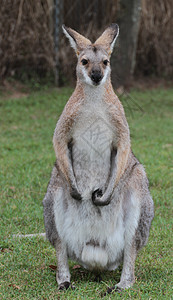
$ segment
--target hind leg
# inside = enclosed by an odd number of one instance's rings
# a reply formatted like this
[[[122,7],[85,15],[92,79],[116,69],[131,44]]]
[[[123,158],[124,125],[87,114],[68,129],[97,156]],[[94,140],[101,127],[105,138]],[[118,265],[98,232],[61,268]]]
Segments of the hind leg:
[[[138,225],[131,243],[126,243],[124,251],[123,268],[120,281],[117,285],[117,287],[123,289],[128,288],[134,284],[135,280],[135,276],[134,272],[135,268],[135,262],[137,254],[137,253],[142,247],[146,245],[149,235],[150,228],[152,219],[153,219],[154,213],[153,202],[151,197],[149,193],[147,193],[143,199],[143,204],[141,208],[139,220]]]
[[[123,267],[120,281],[113,289],[109,289],[109,293],[113,290],[120,289],[124,289],[128,288],[134,284],[135,280],[135,276],[134,272],[137,253],[147,242],[149,234],[151,224],[154,214],[154,207],[152,198],[148,189],[148,181],[144,170],[142,165],[138,164],[133,170],[131,174],[130,178],[128,178],[128,183],[124,192],[123,201],[124,224],[125,228],[124,241],[124,248]]]
[[[120,282],[114,286],[110,288],[108,288],[107,292],[103,295],[109,294],[113,292],[117,292],[121,290],[126,289],[130,287],[134,284],[135,280],[135,276],[134,272],[135,268],[135,262],[137,254],[135,242],[134,238],[133,241],[134,242],[125,245],[123,261],[123,267],[121,275]]]
[[[68,263],[68,259],[67,255],[66,246],[61,240],[58,234],[55,223],[54,212],[54,202],[55,192],[58,193],[59,185],[60,185],[59,180],[57,169],[54,167],[52,172],[50,181],[48,186],[46,195],[45,196],[43,201],[44,213],[44,220],[46,232],[46,235],[51,244],[55,247],[57,260],[57,267],[56,278],[58,285],[59,289],[67,289],[70,285],[70,276]]]
[[[60,240],[58,241],[57,241],[55,245],[57,260],[57,266],[56,279],[60,290],[69,288],[71,286],[70,281],[70,274],[69,270],[68,259],[67,255],[66,246]]]
[[[148,187],[148,181],[144,169],[142,165],[138,164],[133,170],[129,182],[128,188],[126,194],[126,206],[125,221],[126,225],[125,234],[125,244],[124,251],[123,268],[120,281],[117,286],[119,288],[124,289],[132,286],[135,281],[135,277],[134,273],[136,256],[138,251],[147,243],[148,238],[151,224],[154,214],[154,208],[153,201],[150,194]]]
[[[57,266],[56,279],[60,290],[65,289],[67,289],[70,285],[70,276],[68,264],[68,260],[67,255],[66,246],[60,239],[57,231],[56,228],[54,217],[53,206],[53,193],[47,192],[47,193],[44,199],[44,216],[46,232],[47,237],[52,245],[55,247],[57,260]]]
[[[123,268],[122,270],[120,282],[118,283],[116,287],[120,289],[123,289],[131,287],[134,284],[135,280],[135,273],[134,275],[135,267],[135,262],[137,253],[135,243],[134,241],[131,245],[126,245],[125,249],[124,250]]]

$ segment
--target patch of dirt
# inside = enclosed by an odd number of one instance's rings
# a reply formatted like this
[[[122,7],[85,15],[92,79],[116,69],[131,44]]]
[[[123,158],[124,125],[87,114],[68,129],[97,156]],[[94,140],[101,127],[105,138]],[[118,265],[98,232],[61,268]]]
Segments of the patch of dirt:
[[[135,78],[129,81],[125,86],[121,86],[117,89],[114,91],[116,92],[118,96],[124,94],[125,91],[129,92],[131,88],[135,88],[143,91],[148,89],[149,90],[159,88],[165,88],[165,89],[173,87],[173,80],[168,80],[160,78],[140,77],[141,76],[137,77],[133,77]],[[11,99],[15,99],[19,98],[26,97],[30,94],[31,90],[28,86],[23,84],[20,82],[13,79],[14,80],[4,80],[4,81],[0,83],[0,96],[3,100],[11,98]]]
[[[15,99],[19,98],[26,97],[29,95],[30,91],[28,87],[27,87],[23,84],[17,81],[12,81],[4,80],[1,85],[0,88],[0,94],[3,99],[12,98],[10,99]]]

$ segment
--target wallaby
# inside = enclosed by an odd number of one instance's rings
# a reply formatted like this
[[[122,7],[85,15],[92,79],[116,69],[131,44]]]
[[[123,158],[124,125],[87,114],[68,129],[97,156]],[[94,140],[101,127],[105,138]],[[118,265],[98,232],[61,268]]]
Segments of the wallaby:
[[[43,203],[44,209],[44,218],[47,237],[56,250],[57,262],[56,280],[60,289],[67,289],[70,285],[70,275],[68,263],[68,258],[78,262],[84,267],[98,272],[104,270],[115,270],[123,261],[123,267],[120,282],[111,289],[122,289],[129,288],[135,281],[134,269],[137,252],[146,244],[151,224],[154,214],[154,205],[148,187],[148,182],[144,168],[131,151],[129,128],[122,105],[113,90],[110,78],[110,57],[119,32],[118,24],[112,24],[103,33],[94,44],[88,39],[70,28],[63,26],[63,30],[75,51],[78,58],[77,67],[77,85],[72,95],[66,105],[57,123],[53,138],[53,143],[56,156],[56,161]]]

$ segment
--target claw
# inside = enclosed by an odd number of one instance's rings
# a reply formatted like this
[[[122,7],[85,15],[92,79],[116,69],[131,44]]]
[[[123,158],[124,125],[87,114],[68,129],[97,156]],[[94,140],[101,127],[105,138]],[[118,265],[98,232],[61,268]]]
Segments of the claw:
[[[94,281],[97,282],[101,282],[102,280],[102,278],[100,274],[99,274],[95,276]]]

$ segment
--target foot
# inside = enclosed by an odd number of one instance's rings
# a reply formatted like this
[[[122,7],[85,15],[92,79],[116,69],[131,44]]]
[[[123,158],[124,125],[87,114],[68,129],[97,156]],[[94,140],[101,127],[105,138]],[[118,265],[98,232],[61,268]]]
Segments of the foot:
[[[101,282],[102,280],[102,278],[100,274],[99,274],[95,276],[94,281],[97,282]]]
[[[135,278],[133,278],[129,280],[123,280],[119,282],[116,286],[120,289],[121,289],[121,290],[130,288],[134,283],[135,282]]]
[[[117,286],[117,285],[114,286],[107,289],[106,294],[105,292],[103,296],[105,296],[112,293],[116,292],[121,293],[122,291],[122,289],[118,287]]]
[[[70,282],[64,281],[66,282],[61,283],[58,288],[60,290],[67,290],[69,288],[74,289],[74,285],[73,287]]]

